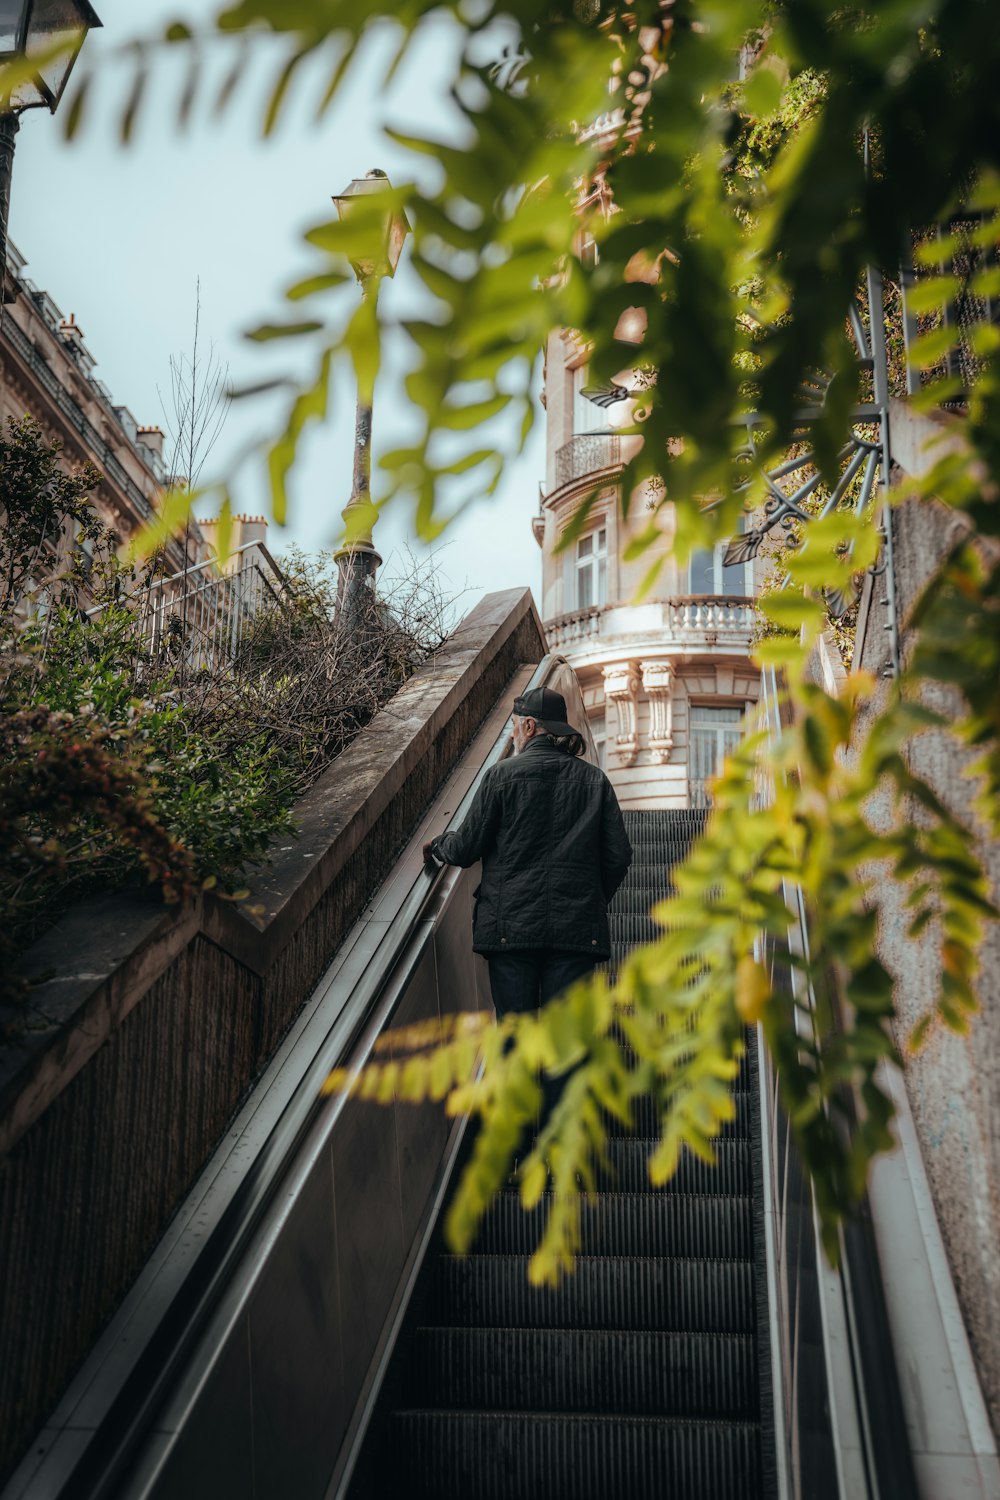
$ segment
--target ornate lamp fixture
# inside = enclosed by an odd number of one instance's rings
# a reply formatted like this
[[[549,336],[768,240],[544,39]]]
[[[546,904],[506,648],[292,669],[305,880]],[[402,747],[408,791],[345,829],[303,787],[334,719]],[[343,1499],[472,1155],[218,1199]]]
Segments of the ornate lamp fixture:
[[[26,74],[0,98],[0,275],[5,270],[8,214],[15,140],[22,111],[44,106],[54,113],[62,97],[71,72],[89,31],[103,25],[88,0],[0,0],[0,66],[24,61],[31,65]]]

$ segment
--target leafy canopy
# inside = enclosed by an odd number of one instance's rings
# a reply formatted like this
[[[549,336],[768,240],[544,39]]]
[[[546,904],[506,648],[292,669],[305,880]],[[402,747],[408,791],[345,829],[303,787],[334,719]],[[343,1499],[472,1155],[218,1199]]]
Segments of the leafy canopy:
[[[239,86],[247,47],[277,55],[275,82],[261,109],[264,131],[278,129],[290,82],[304,66],[326,71],[322,118],[370,31],[391,26],[404,60],[432,18],[449,18],[458,39],[453,92],[460,123],[452,140],[400,142],[438,165],[434,184],[399,183],[392,194],[413,225],[412,260],[426,292],[426,312],[408,321],[407,394],[421,422],[415,442],[383,457],[382,498],[409,503],[419,535],[433,536],[464,497],[487,498],[532,423],[531,383],[548,332],[569,326],[587,343],[593,383],[642,365],[644,442],[621,479],[622,509],[637,490],[652,500],[635,552],[657,537],[662,505],[677,507],[679,550],[724,538],[761,492],[758,469],[796,438],[800,389],[820,367],[833,377],[813,430],[817,463],[832,481],[848,415],[862,384],[845,312],[869,262],[891,274],[912,231],[920,237],[925,318],[911,358],[929,375],[919,399],[929,405],[960,394],[946,363],[960,332],[931,313],[958,290],[949,244],[929,232],[961,209],[986,260],[971,282],[974,296],[994,296],[1000,177],[1000,36],[989,0],[894,0],[844,7],[821,0],[648,0],[637,3],[405,3],[381,9],[340,0],[243,0],[199,34],[181,22],[126,54],[135,79],[121,129],[133,131],[155,46],[186,49],[192,61],[179,115],[198,103],[200,51],[221,41],[235,45],[234,67],[214,102],[223,109]],[[919,638],[907,674],[881,697],[859,676],[836,698],[810,682],[805,663],[823,620],[817,585],[845,585],[875,558],[876,532],[839,510],[788,560],[790,587],[766,606],[782,633],[761,645],[761,660],[785,673],[790,719],[775,744],[751,739],[722,775],[710,829],[682,869],[663,938],[633,958],[613,991],[580,985],[545,1016],[483,1041],[488,1065],[482,1084],[467,1088],[467,1036],[412,1065],[407,1096],[447,1093],[482,1110],[484,1126],[452,1220],[460,1244],[500,1178],[518,1120],[531,1115],[539,1071],[573,1072],[545,1143],[561,1186],[563,1209],[550,1218],[535,1274],[556,1276],[574,1244],[576,1176],[601,1149],[600,1108],[626,1112],[639,1085],[657,1090],[663,1131],[651,1170],[666,1176],[681,1146],[710,1153],[746,1020],[761,1019],[832,1248],[838,1219],[856,1204],[871,1156],[887,1144],[891,1106],[878,1081],[877,1061],[893,1057],[891,981],[872,954],[881,879],[903,884],[914,908],[914,929],[937,933],[942,980],[934,1017],[961,1029],[975,1005],[976,944],[993,911],[971,836],[907,768],[905,743],[933,722],[916,700],[922,674],[958,684],[971,711],[955,733],[982,752],[981,812],[995,829],[1000,821],[996,686],[1000,574],[983,547],[998,538],[1000,423],[996,328],[986,320],[965,334],[977,363],[964,408],[965,449],[940,460],[906,494],[938,497],[965,514],[970,529],[918,610]],[[316,375],[292,400],[266,451],[277,518],[286,516],[288,479],[303,430],[325,416],[333,364],[347,359],[365,389],[378,371],[374,307],[358,310],[345,263],[371,247],[374,219],[323,223],[306,235],[314,266],[287,290],[288,320],[255,336],[307,343]],[[810,931],[810,960],[787,953],[784,883],[801,890]],[[889,789],[896,810],[886,827],[872,828],[866,809],[873,792]],[[849,1140],[835,1124],[843,1086],[852,1091],[856,1125]],[[80,129],[90,81],[83,75],[65,121]],[[809,997],[814,1035],[803,1043],[791,1019]],[[618,1034],[628,1034],[640,1063],[634,1077],[623,1066]],[[538,1157],[522,1173],[525,1201],[538,1193]],[[623,341],[624,322],[642,330],[639,343]],[[746,412],[755,412],[748,468]],[[584,235],[599,254],[578,256]]]

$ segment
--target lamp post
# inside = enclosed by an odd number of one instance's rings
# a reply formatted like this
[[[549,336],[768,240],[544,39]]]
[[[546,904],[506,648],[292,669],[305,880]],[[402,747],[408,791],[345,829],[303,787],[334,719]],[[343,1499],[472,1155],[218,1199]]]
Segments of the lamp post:
[[[5,94],[0,105],[0,288],[5,275],[8,215],[15,140],[21,113],[30,108],[47,107],[54,114],[89,30],[103,25],[88,0],[0,0],[0,65],[24,62],[30,65],[25,77]],[[4,301],[0,295],[0,317]]]
[[[345,544],[334,554],[338,567],[338,615],[344,628],[354,628],[360,621],[369,584],[382,560],[374,547],[372,535],[377,513],[370,494],[373,391],[359,385],[357,405],[352,491],[342,515],[345,525]],[[354,179],[342,193],[332,198],[341,222],[358,225],[365,248],[349,258],[361,289],[362,302],[371,301],[374,314],[381,280],[394,275],[409,226],[404,212],[387,204],[380,206],[378,200],[391,186],[385,173],[375,168],[362,179]]]

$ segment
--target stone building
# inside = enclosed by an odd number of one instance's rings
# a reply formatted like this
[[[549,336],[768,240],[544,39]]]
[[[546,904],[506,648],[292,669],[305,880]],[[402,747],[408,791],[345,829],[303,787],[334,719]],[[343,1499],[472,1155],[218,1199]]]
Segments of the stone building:
[[[85,343],[83,331],[72,313],[66,318],[51,296],[25,276],[26,261],[13,244],[8,243],[0,342],[2,377],[0,384],[0,418],[5,429],[8,416],[18,421],[27,413],[39,423],[47,440],[61,440],[66,460],[73,464],[91,462],[102,472],[103,482],[93,497],[93,506],[103,520],[126,544],[153,515],[168,478],[164,450],[164,434],[158,426],[140,426],[127,406],[116,404],[113,395],[95,374],[96,362]],[[205,561],[211,553],[198,524],[192,521],[188,542],[190,564]],[[184,569],[184,538],[175,538],[166,546],[164,562],[168,573]]]
[[[629,520],[623,520],[620,502],[621,469],[642,438],[618,435],[613,426],[620,411],[624,425],[631,421],[629,400],[600,405],[588,385],[587,351],[573,333],[553,333],[546,352],[545,399],[547,419],[546,480],[533,530],[543,553],[542,613],[550,649],[567,657],[580,681],[595,742],[624,807],[704,806],[707,780],[739,737],[741,717],[757,697],[759,672],[751,664],[753,565],[722,568],[723,547],[694,554],[684,567],[673,557],[672,507],[662,509],[663,539],[639,560],[626,561],[626,545],[647,519],[642,495],[633,497]],[[556,550],[576,507],[597,488],[585,531],[564,550]],[[639,604],[630,603],[655,556],[664,559],[654,596]]]

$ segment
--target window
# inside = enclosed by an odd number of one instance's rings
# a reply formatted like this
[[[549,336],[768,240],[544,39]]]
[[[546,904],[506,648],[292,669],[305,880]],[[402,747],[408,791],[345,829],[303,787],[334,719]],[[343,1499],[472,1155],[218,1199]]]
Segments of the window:
[[[607,598],[607,529],[603,528],[579,538],[576,545],[576,607],[581,610],[603,605]]]
[[[752,584],[748,579],[748,564],[739,564],[724,568],[723,560],[729,542],[720,542],[712,550],[698,549],[692,552],[689,562],[689,594],[697,596],[748,596],[752,591]],[[744,528],[744,522],[741,516],[739,527],[741,533]]]
[[[573,436],[595,432],[607,432],[609,426],[607,412],[600,406],[582,394],[583,390],[589,386],[589,373],[586,365],[581,365],[572,370],[573,384]]]
[[[711,706],[691,703],[689,708],[690,718],[689,760],[690,802],[692,807],[707,807],[710,803],[708,783],[718,773],[725,757],[738,747],[742,736],[743,709],[736,706]]]

